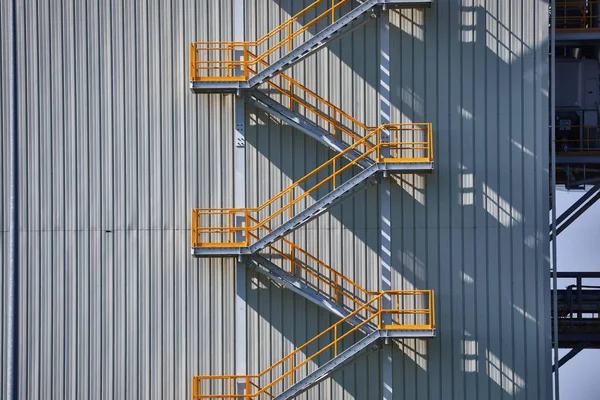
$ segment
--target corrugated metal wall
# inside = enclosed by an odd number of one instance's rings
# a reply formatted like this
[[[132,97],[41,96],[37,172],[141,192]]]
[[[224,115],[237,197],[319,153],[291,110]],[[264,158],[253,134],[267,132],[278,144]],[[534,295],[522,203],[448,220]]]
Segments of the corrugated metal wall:
[[[193,260],[189,254],[189,210],[195,206],[233,206],[233,96],[191,94],[187,88],[189,41],[232,39],[231,0],[133,1],[19,3],[20,177],[21,280],[20,289],[20,394],[25,398],[188,398],[192,374],[234,373],[234,264],[232,260]],[[401,176],[392,192],[394,287],[436,289],[438,298],[438,338],[428,341],[410,340],[394,352],[394,398],[444,399],[549,398],[549,290],[547,278],[548,143],[547,132],[547,2],[543,0],[440,0],[430,11],[391,11],[392,121],[431,121],[435,126],[436,170],[432,176]],[[370,125],[378,124],[378,26],[373,21],[292,69],[292,76]],[[378,288],[378,190],[372,187],[292,234],[294,241],[370,289]],[[328,313],[248,272],[248,372],[255,373],[333,322]],[[264,113],[246,107],[248,206],[257,205],[330,156],[326,149]],[[380,399],[379,355],[374,353],[357,361],[302,397]],[[2,73],[0,96],[2,128],[1,197],[2,269],[7,266],[9,172],[10,74]],[[247,39],[259,37],[309,2],[291,0],[247,0]],[[9,23],[0,25],[2,70],[9,71]],[[10,21],[10,4],[0,4],[0,20]],[[1,353],[4,361],[6,336],[3,327]],[[0,382],[5,387],[5,367]]]

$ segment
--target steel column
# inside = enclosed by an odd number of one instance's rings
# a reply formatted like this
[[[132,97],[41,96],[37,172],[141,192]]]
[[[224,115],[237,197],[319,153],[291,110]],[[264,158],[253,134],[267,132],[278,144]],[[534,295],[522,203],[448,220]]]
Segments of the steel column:
[[[551,16],[550,49],[550,113],[551,135],[551,186],[552,200],[554,204],[552,208],[552,220],[551,231],[556,232],[556,183],[557,179],[556,170],[556,131],[555,127],[556,119],[556,94],[555,92],[556,84],[556,0],[551,0],[551,8],[552,12]],[[558,313],[557,290],[557,247],[556,240],[552,240],[551,245],[552,265],[551,263],[552,277],[553,303],[553,324],[552,329],[554,338],[558,339]],[[559,370],[554,371],[554,399],[559,400],[560,396],[559,385]],[[558,365],[558,340],[554,340],[553,351],[553,357],[554,361],[549,364]]]
[[[17,50],[17,34],[16,1],[12,1],[12,7],[12,95],[11,166],[10,218],[9,253],[9,264],[6,272],[7,290],[7,343],[7,390],[6,399],[11,400],[16,400],[18,396],[18,312],[19,261],[18,254],[19,225],[18,218],[18,113]]]
[[[246,266],[243,257],[238,257],[236,264],[235,339],[235,352],[236,356],[235,369],[237,375],[247,375],[247,310],[246,301],[247,297],[246,288]],[[234,208],[246,208],[246,158],[245,135],[245,102],[242,96],[236,96],[235,100],[234,165]],[[234,41],[241,42],[245,41],[245,17],[244,0],[234,0],[233,8],[234,26]],[[236,382],[236,394],[246,394],[246,379],[241,379]],[[245,223],[244,217],[236,215],[236,226],[240,226]],[[244,51],[236,51],[235,58],[239,60],[244,57]],[[238,237],[237,241],[242,241],[246,238]],[[240,231],[237,235],[244,235]]]
[[[384,291],[392,289],[391,252],[391,180],[386,173],[379,186],[380,212],[380,244],[379,255],[381,279],[380,290]],[[380,42],[379,55],[380,62],[379,75],[380,124],[386,124],[390,122],[390,57],[389,46],[390,34],[389,11],[384,8],[379,19],[379,38]],[[387,338],[388,342],[383,345],[381,357],[381,363],[382,385],[381,392],[383,400],[393,400],[393,375],[392,348]],[[385,309],[391,309],[391,298],[384,298],[381,306]],[[388,132],[382,132],[381,142],[390,141]],[[384,147],[381,151],[381,157],[389,157],[389,149]],[[382,323],[390,323],[390,316],[384,316]]]

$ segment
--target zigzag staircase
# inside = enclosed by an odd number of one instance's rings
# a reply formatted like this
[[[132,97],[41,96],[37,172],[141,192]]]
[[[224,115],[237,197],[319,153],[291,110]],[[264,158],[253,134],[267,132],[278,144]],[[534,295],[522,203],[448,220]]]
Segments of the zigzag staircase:
[[[432,128],[430,123],[408,123],[404,124],[386,124],[377,128],[264,203],[256,208],[200,208],[192,210],[192,256],[234,256],[255,253],[316,217],[338,202],[349,197],[370,184],[375,184],[383,173],[431,172],[433,165]],[[260,237],[252,234],[266,226],[264,225],[280,222],[273,230]],[[369,166],[365,168],[360,167],[360,161],[365,161]],[[360,151],[360,156],[353,158],[348,155]],[[407,134],[411,136],[409,140],[400,139]],[[423,137],[415,141],[414,135]],[[310,202],[311,194],[316,200]],[[348,157],[352,161],[342,162]]]
[[[190,64],[191,68],[190,87],[195,93],[236,91],[255,87],[295,64],[334,40],[339,38],[378,16],[382,7],[429,7],[434,0],[371,0],[357,1],[358,5],[352,9],[353,0],[316,0],[282,24],[254,42],[195,42],[190,45]],[[331,17],[331,23],[309,38],[304,38],[310,34],[310,30],[316,30]],[[249,68],[259,69],[251,78]],[[256,58],[249,57],[249,51],[259,54]],[[262,61],[270,63],[267,67],[261,65]],[[317,15],[309,20],[311,14]],[[275,62],[269,62],[274,58]]]
[[[249,103],[271,114],[324,144],[338,154],[257,208],[193,209],[192,214],[192,256],[238,256],[252,269],[330,312],[340,320],[259,374],[245,375],[194,376],[192,390],[192,399],[287,399],[295,397],[359,356],[380,347],[383,338],[429,338],[435,336],[434,292],[429,290],[415,290],[370,292],[298,246],[284,236],[322,213],[334,204],[379,181],[380,177],[389,173],[427,173],[433,170],[432,126],[428,123],[388,124],[372,128],[357,120],[282,72],[318,49],[378,15],[381,9],[388,6],[412,7],[430,5],[432,0],[365,0],[342,15],[342,5],[348,10],[351,0],[322,0],[318,0],[256,42],[197,42],[191,44],[191,90],[197,93],[235,91]],[[331,17],[331,24],[305,41],[308,30]],[[286,101],[287,106],[258,88],[262,85]],[[296,24],[310,13],[318,15],[298,29]]]
[[[383,339],[420,338],[430,338],[435,336],[435,304],[433,290],[414,290],[370,292],[287,239],[267,247],[270,254],[248,256],[248,265],[253,269],[338,316],[340,320],[260,373],[251,375],[194,376],[192,399],[290,399],[300,394],[357,358],[380,347]],[[276,266],[271,257],[281,260],[281,266]]]

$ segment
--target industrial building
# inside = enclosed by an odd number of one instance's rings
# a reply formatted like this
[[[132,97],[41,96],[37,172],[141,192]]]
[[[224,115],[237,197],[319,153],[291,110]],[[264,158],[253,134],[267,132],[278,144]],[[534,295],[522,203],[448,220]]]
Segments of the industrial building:
[[[1,163],[1,341],[3,398],[38,399],[209,399],[552,399],[552,344],[577,351],[598,345],[598,292],[585,287],[586,276],[577,275],[575,285],[551,295],[551,241],[600,196],[600,185],[549,230],[552,183],[574,189],[597,183],[598,131],[600,24],[596,25],[595,2],[562,2],[556,6],[556,46],[551,46],[549,2],[545,0],[185,0],[36,2],[17,0],[0,4],[2,74],[0,79]],[[551,108],[550,48],[556,49],[556,109]],[[561,335],[553,342],[552,323],[559,324]],[[16,287],[9,283],[17,270]]]

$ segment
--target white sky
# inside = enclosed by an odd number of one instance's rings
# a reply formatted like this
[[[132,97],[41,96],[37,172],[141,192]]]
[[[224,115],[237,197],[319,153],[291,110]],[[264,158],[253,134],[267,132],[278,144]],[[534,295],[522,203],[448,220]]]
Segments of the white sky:
[[[600,231],[600,200],[558,236],[557,249],[558,271],[600,271],[600,264],[597,249],[599,245]],[[581,400],[595,400],[600,399],[600,350],[590,349],[581,352],[562,367],[559,372],[560,382],[560,400],[566,400],[576,399]],[[581,191],[570,192],[561,191],[557,193],[557,217],[585,193]],[[569,351],[561,350],[560,357]]]

